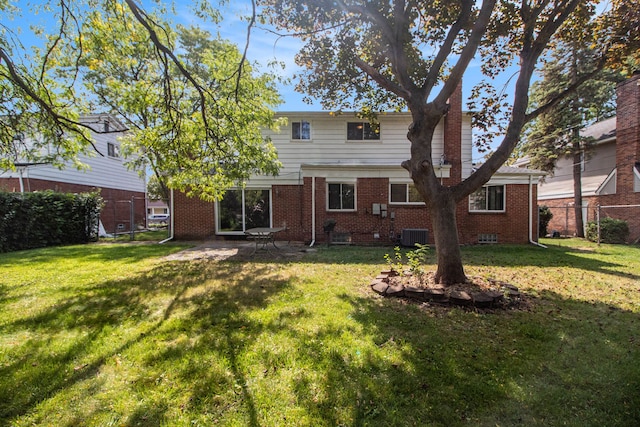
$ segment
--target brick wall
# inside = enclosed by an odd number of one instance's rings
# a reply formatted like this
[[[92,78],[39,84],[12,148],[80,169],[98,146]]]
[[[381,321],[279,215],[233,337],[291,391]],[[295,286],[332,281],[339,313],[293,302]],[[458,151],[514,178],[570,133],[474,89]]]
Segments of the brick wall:
[[[215,239],[215,218],[214,211],[215,203],[202,201],[198,198],[194,198],[188,197],[183,193],[175,191],[174,194],[174,237],[178,240],[194,240]]]
[[[636,74],[629,79],[619,84],[617,90],[616,146],[617,192],[621,194],[628,193],[633,193],[634,174],[633,169],[640,159],[640,74]]]
[[[403,228],[428,229],[429,242],[433,244],[433,232],[430,218],[425,207],[418,205],[389,205],[389,187],[387,178],[362,178],[357,180],[357,212],[328,212],[326,205],[326,178],[316,177],[315,182],[316,189],[315,220],[316,243],[326,243],[327,236],[322,228],[327,218],[336,220],[335,233],[350,233],[352,244],[395,244]],[[506,192],[507,208],[505,213],[469,213],[467,198],[459,204],[457,214],[460,242],[464,244],[478,243],[478,234],[498,234],[498,243],[527,243],[529,238],[528,209],[529,185],[509,185]],[[309,243],[312,238],[311,224],[312,220],[312,178],[305,177],[303,187],[292,185],[272,186],[273,227],[286,227],[286,231],[278,233],[278,239]],[[177,192],[174,196],[175,214],[175,238],[182,240],[224,238],[215,236],[214,203],[186,197]],[[387,204],[387,216],[373,215],[372,208],[374,203]],[[537,212],[534,208],[533,218],[534,224],[533,237],[537,237]]]
[[[272,189],[272,215],[274,227],[285,227],[284,231],[278,233],[278,239],[287,240],[306,240],[310,238],[301,239],[301,236],[305,236],[310,235],[309,222],[304,222],[305,212],[310,216],[310,207],[309,211],[305,211],[304,195],[302,186],[294,185],[274,185]]]
[[[106,203],[100,214],[100,218],[107,232],[123,232],[132,230],[130,225],[131,203],[133,199],[134,219],[134,230],[145,225],[145,193],[109,188],[100,188],[100,194]],[[52,190],[58,192],[74,193],[93,192],[97,188],[85,185],[51,181],[29,178],[25,183],[25,191],[37,191]],[[18,192],[20,187],[18,178],[0,178],[0,189],[4,191],[13,192]],[[123,227],[118,228],[119,223]]]
[[[514,243],[523,244],[529,241],[529,219],[530,214],[529,199],[529,184],[515,184],[506,186],[506,207],[505,212],[497,213],[482,212],[478,213],[468,211],[468,202],[466,198],[458,207],[458,225],[461,243],[471,244],[477,243],[479,234],[497,234],[498,243]],[[537,207],[534,207],[531,217],[533,228],[531,237],[537,241]],[[537,199],[536,186],[533,186],[533,200]]]

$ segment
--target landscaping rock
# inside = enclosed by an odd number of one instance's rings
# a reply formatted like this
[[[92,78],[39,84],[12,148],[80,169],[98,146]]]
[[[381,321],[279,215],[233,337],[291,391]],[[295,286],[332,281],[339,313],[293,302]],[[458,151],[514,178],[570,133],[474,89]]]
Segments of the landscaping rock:
[[[493,308],[504,308],[515,305],[519,305],[522,301],[522,295],[517,287],[508,283],[490,279],[489,282],[497,287],[489,287],[486,282],[481,279],[472,280],[468,283],[447,287],[437,284],[425,288],[421,287],[426,282],[417,281],[412,277],[405,275],[399,278],[392,270],[382,272],[372,281],[371,286],[374,292],[386,297],[404,297],[418,301],[423,301],[444,305],[452,305],[482,309]]]
[[[371,286],[372,290],[377,293],[384,296],[386,291],[389,286],[388,284],[382,281],[374,281]]]
[[[494,298],[485,292],[479,292],[473,293],[471,295],[474,306],[480,308],[486,308],[492,306],[494,302]]]
[[[449,296],[449,300],[454,304],[462,306],[472,305],[471,304],[473,301],[471,296],[466,292],[462,291],[452,291]]]
[[[446,302],[448,299],[444,289],[438,288],[427,288],[424,292],[424,298],[427,300],[437,302]]]
[[[504,293],[499,291],[489,291],[485,294],[492,298],[494,303],[498,303],[504,300]]]
[[[408,286],[404,288],[404,292],[406,297],[413,298],[419,300],[424,300],[425,298],[425,289],[423,288],[417,288]]]
[[[404,286],[400,285],[391,285],[386,289],[385,294],[386,296],[390,296],[399,297],[404,296]]]

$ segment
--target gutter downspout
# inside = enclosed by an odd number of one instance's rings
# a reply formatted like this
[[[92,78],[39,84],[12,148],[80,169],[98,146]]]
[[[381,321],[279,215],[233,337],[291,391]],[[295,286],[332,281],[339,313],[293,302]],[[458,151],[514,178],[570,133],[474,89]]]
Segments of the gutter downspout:
[[[311,205],[312,209],[311,215],[312,229],[312,240],[309,246],[309,247],[313,247],[315,243],[316,237],[316,222],[315,211],[316,205],[315,207],[316,199],[316,187],[315,176],[316,175],[312,176],[312,201]]]
[[[170,191],[170,233],[169,237],[159,242],[159,244],[163,244],[169,241],[174,239],[174,223],[175,219],[174,210],[174,191],[172,188]]]
[[[532,220],[533,212],[533,206],[534,204],[532,199],[533,197],[533,176],[529,174],[529,243],[546,249],[548,247],[542,244],[541,244],[533,239],[533,218]]]

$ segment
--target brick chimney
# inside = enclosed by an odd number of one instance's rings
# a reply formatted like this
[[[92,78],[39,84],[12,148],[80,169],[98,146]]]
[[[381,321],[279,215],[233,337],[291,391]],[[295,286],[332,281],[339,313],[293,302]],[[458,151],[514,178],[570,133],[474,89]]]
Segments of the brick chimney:
[[[451,185],[459,183],[462,179],[462,166],[461,164],[462,154],[462,84],[461,82],[449,98],[449,110],[444,119],[444,152],[447,162],[451,164],[450,178],[444,181],[446,185]]]
[[[633,170],[640,161],[640,72],[637,71],[632,77],[617,86],[617,107],[616,130],[616,152],[617,182],[617,193],[632,193],[634,190],[634,174]]]

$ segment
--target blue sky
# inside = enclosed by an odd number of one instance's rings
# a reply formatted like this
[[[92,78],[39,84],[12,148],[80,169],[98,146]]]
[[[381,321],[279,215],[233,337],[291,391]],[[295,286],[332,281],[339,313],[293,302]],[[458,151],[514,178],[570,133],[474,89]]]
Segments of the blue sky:
[[[299,41],[292,37],[280,37],[257,25],[252,31],[248,54],[248,58],[259,63],[264,71],[275,71],[285,78],[292,78],[299,69],[295,64],[294,58],[301,45]],[[247,21],[241,19],[251,13],[251,2],[247,0],[231,0],[218,7],[223,16],[223,22],[218,25],[204,22],[192,12],[192,2],[179,2],[175,5],[176,15],[171,17],[175,22],[187,25],[197,25],[209,31],[235,43],[242,49],[245,44],[247,32]],[[41,6],[43,2],[27,0],[11,2],[22,9],[22,16],[17,16],[12,22],[7,20],[5,16],[0,16],[3,25],[11,27],[18,27],[22,29],[21,38],[26,45],[37,41],[33,36],[29,37],[29,25],[33,24],[45,27],[50,26],[55,23],[50,14],[43,14],[33,15],[29,11],[34,5]],[[288,85],[282,84],[278,87],[284,102],[278,109],[282,111],[318,111],[322,109],[319,102],[310,105],[303,102],[303,95],[294,91],[295,80]],[[463,81],[463,92],[466,100],[472,88],[481,78],[478,60],[471,62]],[[277,60],[285,64],[284,70],[273,68],[267,69],[266,64]],[[153,0],[142,0],[141,4],[150,9],[155,5]]]
[[[285,63],[285,69],[277,71],[283,76],[291,78],[299,69],[293,60],[301,45],[300,41],[292,37],[279,37],[257,25],[252,31],[248,55],[249,59],[257,62],[263,66],[275,60]],[[233,41],[242,49],[245,44],[247,32],[247,22],[242,20],[240,16],[249,16],[251,11],[251,2],[247,0],[232,1],[225,6],[220,7],[224,20],[220,26],[206,25],[192,13],[189,5],[179,5],[177,12],[177,21],[187,25],[191,24],[198,25],[223,38]],[[289,85],[280,85],[279,89],[283,98],[284,102],[279,108],[280,111],[322,111],[319,101],[311,105],[303,103],[303,95],[294,91],[295,80]],[[463,92],[466,100],[470,93],[473,86],[481,80],[480,65],[479,61],[475,59],[470,65],[463,81]]]

